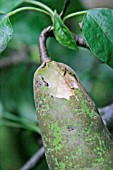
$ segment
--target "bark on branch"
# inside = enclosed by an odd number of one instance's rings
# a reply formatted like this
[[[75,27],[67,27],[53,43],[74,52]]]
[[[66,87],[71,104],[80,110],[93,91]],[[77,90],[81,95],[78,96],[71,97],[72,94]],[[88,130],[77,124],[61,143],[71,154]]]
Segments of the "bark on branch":
[[[16,52],[12,52],[11,54],[8,55],[10,56],[0,59],[0,69],[6,68],[18,65],[19,64],[33,65],[37,65],[39,63],[35,61],[31,61],[28,57],[27,58],[28,54],[26,51],[23,51],[19,52],[15,51]]]
[[[74,39],[78,46],[85,47],[83,48],[88,48],[89,50],[89,47],[85,40],[86,39],[84,39],[81,37],[73,33],[72,34],[72,35]]]
[[[42,148],[40,149],[33,155],[33,157],[29,158],[31,159],[27,161],[29,162],[25,163],[25,165],[19,170],[29,170],[33,168],[40,162],[44,155],[44,147],[40,147]]]
[[[64,2],[64,6],[62,11],[60,15],[61,18],[63,18],[68,7],[71,1],[72,0],[65,0]]]
[[[109,105],[105,107],[101,108],[98,109],[103,120],[103,121],[109,130],[113,130],[113,104]]]

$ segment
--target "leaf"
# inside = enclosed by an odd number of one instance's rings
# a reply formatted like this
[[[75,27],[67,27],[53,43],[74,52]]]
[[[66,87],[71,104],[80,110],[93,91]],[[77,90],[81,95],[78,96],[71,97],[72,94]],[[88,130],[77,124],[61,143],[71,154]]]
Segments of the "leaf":
[[[0,53],[5,50],[6,47],[9,41],[11,40],[13,32],[13,29],[9,19],[8,15],[4,14],[0,14]]]
[[[4,112],[4,114],[2,114],[2,118],[0,120],[0,125],[11,126],[11,127],[15,126],[13,127],[24,128],[30,130],[31,130],[40,134],[40,131],[38,126],[36,122],[23,117],[21,117],[11,114],[13,113]],[[4,118],[6,119],[3,119]]]
[[[58,42],[64,46],[74,50],[78,48],[77,47],[76,43],[73,38],[69,30],[63,22],[58,14],[55,12],[54,19],[54,34]]]
[[[85,16],[84,15],[83,24],[83,33],[88,44],[92,52],[101,60],[113,68],[113,10],[105,8],[105,9],[100,8],[98,9],[89,10]]]
[[[5,120],[0,120],[0,126],[6,126],[20,128],[26,128],[22,125],[21,125],[18,123],[13,122]]]
[[[34,125],[33,127],[33,125],[31,126],[23,125],[17,122],[10,121],[6,120],[0,120],[0,126],[6,126],[14,128],[21,128],[35,132],[39,134],[40,134],[40,131],[38,127]]]
[[[12,10],[18,6],[24,1],[22,0],[0,0],[0,12],[5,13],[6,13]]]

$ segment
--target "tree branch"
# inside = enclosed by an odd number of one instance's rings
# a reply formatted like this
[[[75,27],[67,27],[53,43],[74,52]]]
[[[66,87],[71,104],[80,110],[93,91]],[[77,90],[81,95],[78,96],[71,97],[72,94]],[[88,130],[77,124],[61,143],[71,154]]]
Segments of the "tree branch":
[[[46,28],[41,32],[40,38],[39,36],[39,49],[40,55],[41,63],[45,63],[51,60],[50,59],[48,56],[48,52],[46,46],[46,41],[49,36],[50,36],[51,32],[51,26],[50,26]]]
[[[9,67],[15,66],[19,64],[35,65],[39,64],[37,63],[39,62],[32,61],[27,57],[28,55],[29,54],[25,51],[27,50],[19,52],[15,51],[11,52],[12,53],[8,55],[10,56],[0,59],[0,69],[6,68]]]
[[[31,159],[26,162],[28,163],[24,163],[26,164],[19,170],[29,170],[35,167],[40,161],[43,157],[45,152],[44,151],[44,147],[40,147],[42,148],[36,152],[33,156],[34,157],[29,158]]]
[[[74,39],[78,46],[85,47],[83,48],[88,48],[89,50],[89,47],[85,40],[86,39],[84,39],[73,33],[72,34],[72,35]]]
[[[109,105],[105,107],[101,108],[98,109],[102,118],[104,123],[107,127],[109,130],[113,130],[113,104]]]
[[[70,4],[71,0],[65,0],[64,3],[63,9],[60,15],[61,18],[63,18],[67,9],[68,5]]]

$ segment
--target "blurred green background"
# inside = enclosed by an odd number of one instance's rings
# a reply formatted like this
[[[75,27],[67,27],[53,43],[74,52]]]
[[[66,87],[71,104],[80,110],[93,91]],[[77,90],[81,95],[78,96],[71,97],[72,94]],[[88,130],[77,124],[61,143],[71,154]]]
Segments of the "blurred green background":
[[[45,27],[51,24],[49,17],[39,13],[27,11],[26,12],[22,12],[10,18],[14,29],[14,34],[12,39],[9,44],[7,49],[0,55],[0,170],[16,170],[20,169],[23,165],[42,145],[39,128],[38,127],[35,108],[34,104],[33,93],[33,76],[35,71],[40,64],[39,54],[38,47],[38,39],[41,32]],[[102,107],[109,104],[113,103],[113,69],[102,63],[88,50],[83,48],[80,48],[76,51],[69,50],[63,47],[53,38],[48,38],[47,44],[49,55],[53,60],[65,63],[72,67],[78,75],[81,81],[87,90],[89,94],[96,103],[98,107]],[[86,9],[90,7],[97,7],[97,2],[99,7],[109,7],[113,8],[112,0],[106,3],[106,0],[92,1],[94,2],[80,0],[78,1],[72,0],[67,12],[68,13],[72,12]],[[82,21],[82,17],[77,17],[69,20],[66,23],[70,29],[72,31],[82,36],[79,28],[78,23]],[[42,0],[42,1],[53,9],[55,9],[59,12],[61,11],[63,4],[63,0]],[[14,0],[6,1],[8,0],[0,0],[0,12],[8,12],[7,5],[11,11],[11,4]],[[48,170],[47,164],[44,157],[37,166],[32,170]]]

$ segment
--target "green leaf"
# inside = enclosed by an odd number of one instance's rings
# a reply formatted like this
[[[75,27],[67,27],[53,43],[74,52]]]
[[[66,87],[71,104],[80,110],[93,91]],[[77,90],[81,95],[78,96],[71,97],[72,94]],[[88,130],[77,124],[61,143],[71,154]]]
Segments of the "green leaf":
[[[4,14],[0,14],[0,53],[6,49],[4,48],[6,48],[9,41],[11,40],[13,32],[13,29],[9,19],[8,15]]]
[[[0,126],[6,126],[20,128],[26,128],[24,126],[18,123],[13,122],[5,120],[0,120]]]
[[[22,0],[0,0],[0,12],[5,13],[6,13],[12,10],[18,6],[24,1]]]
[[[73,38],[69,30],[63,22],[58,14],[55,12],[54,19],[54,34],[58,42],[64,46],[74,50],[78,48],[77,47],[76,43]]]
[[[40,131],[38,126],[36,122],[23,117],[21,117],[11,114],[13,113],[4,112],[4,114],[2,114],[2,116],[0,120],[0,125],[3,125],[13,127],[24,128],[35,132],[40,134]]]
[[[38,127],[34,125],[29,126],[21,124],[17,122],[10,121],[6,120],[0,120],[0,126],[5,126],[17,128],[21,128],[35,132],[39,134],[40,134],[40,131]]]
[[[84,15],[83,24],[83,33],[88,44],[92,52],[101,60],[113,68],[113,10],[111,9],[106,9],[108,8],[102,9],[103,8],[99,8],[97,9],[89,10],[85,16]]]

